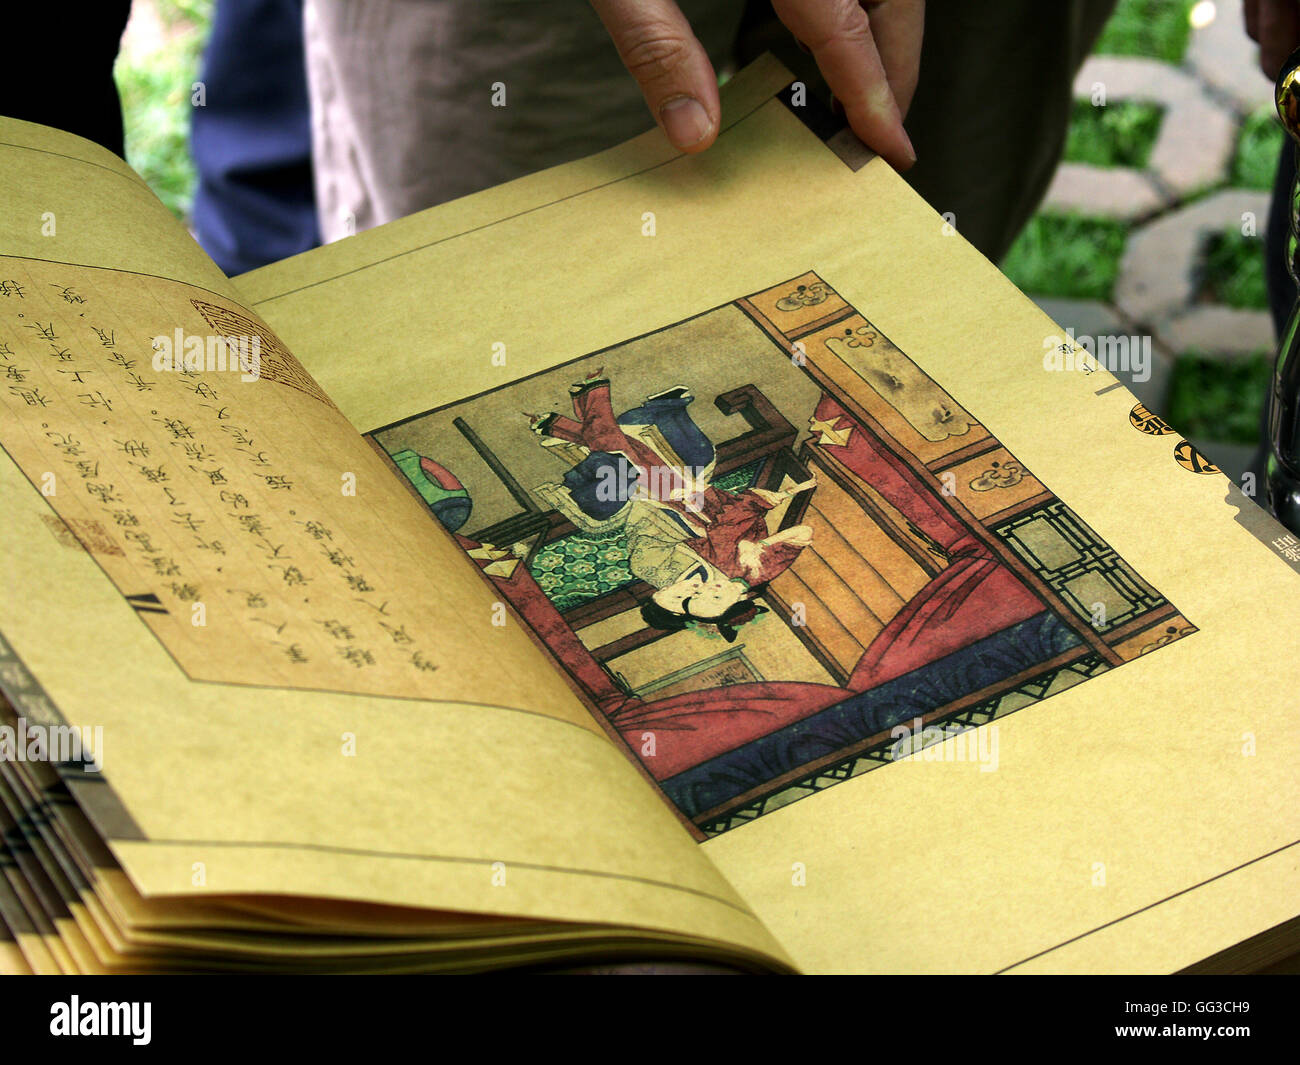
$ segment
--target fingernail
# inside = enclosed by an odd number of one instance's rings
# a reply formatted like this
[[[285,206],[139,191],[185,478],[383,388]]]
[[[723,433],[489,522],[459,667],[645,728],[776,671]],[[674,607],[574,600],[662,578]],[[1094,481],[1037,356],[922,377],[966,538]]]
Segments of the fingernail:
[[[706,111],[698,101],[691,97],[683,95],[672,98],[663,104],[660,110],[660,119],[666,134],[673,145],[679,149],[694,146],[707,137],[712,130],[713,125]]]
[[[915,164],[917,160],[917,155],[913,144],[905,129],[903,132],[904,143],[909,159],[909,165]]]

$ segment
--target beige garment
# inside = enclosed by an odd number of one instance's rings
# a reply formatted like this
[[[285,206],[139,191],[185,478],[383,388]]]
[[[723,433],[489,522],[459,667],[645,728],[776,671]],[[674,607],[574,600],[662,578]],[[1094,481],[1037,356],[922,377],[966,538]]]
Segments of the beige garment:
[[[457,197],[612,146],[653,126],[654,120],[588,0],[307,0],[303,14],[313,121],[313,155],[322,237],[328,242]],[[743,5],[737,0],[681,0],[680,5],[718,68],[729,60]]]
[[[633,575],[657,588],[666,587],[676,582],[684,573],[702,564],[702,559],[683,544],[688,534],[667,509],[645,500],[633,499],[613,516],[603,521],[593,519],[574,503],[568,491],[562,484],[538,485],[538,495],[579,529],[593,536],[603,536],[621,529],[630,547],[629,568]]]
[[[678,523],[662,508],[643,502],[635,502],[627,519],[626,531],[630,548],[629,568],[634,575],[657,588],[664,588],[673,584],[689,571],[703,564],[703,560],[684,544],[685,534]]]

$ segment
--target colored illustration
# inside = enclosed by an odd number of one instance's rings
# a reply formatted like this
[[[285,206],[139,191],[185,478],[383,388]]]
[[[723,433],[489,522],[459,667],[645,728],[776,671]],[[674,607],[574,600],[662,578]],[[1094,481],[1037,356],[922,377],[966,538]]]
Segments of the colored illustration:
[[[579,528],[598,536],[620,529],[628,554],[628,571],[655,589],[640,607],[643,620],[653,628],[674,632],[694,622],[711,625],[730,643],[736,636],[735,626],[764,610],[754,602],[771,579],[786,569],[811,541],[811,530],[803,525],[772,529],[769,517],[799,493],[813,488],[813,481],[777,491],[754,487],[731,492],[711,484],[717,451],[691,418],[688,409],[695,397],[682,385],[647,398],[643,404],[615,418],[609,381],[595,376],[571,387],[574,419],[553,413],[533,419],[531,426],[547,445],[558,440],[572,445],[581,457],[558,484],[539,485],[537,492]]]
[[[452,533],[464,525],[472,512],[472,503],[465,488],[453,474],[431,458],[406,450],[390,456],[424,499],[439,522]]]
[[[977,727],[1191,634],[1197,630],[938,384],[822,279],[810,274],[479,397],[381,429],[374,437],[553,657],[585,701],[701,839],[729,830],[814,792],[886,764],[921,744],[897,742],[897,729]],[[455,526],[440,513],[451,485],[463,516]]]

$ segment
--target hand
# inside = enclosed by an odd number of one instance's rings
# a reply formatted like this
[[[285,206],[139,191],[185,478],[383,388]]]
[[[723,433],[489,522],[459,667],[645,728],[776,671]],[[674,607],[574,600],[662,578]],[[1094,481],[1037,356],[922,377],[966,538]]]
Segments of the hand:
[[[902,122],[917,85],[925,0],[773,0],[773,7],[784,25],[810,50],[855,134],[899,170],[910,168],[916,157]],[[690,154],[705,150],[716,139],[721,118],[716,76],[707,55],[674,0],[591,0],[630,73],[637,81],[653,114],[675,147]]]
[[[1260,67],[1268,78],[1275,81],[1285,60],[1300,44],[1300,4],[1295,0],[1244,0],[1244,10],[1247,33],[1260,47]]]

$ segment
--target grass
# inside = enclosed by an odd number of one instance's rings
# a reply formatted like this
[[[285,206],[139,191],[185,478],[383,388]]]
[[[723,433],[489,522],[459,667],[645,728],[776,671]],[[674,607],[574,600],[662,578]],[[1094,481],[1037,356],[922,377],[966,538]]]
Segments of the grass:
[[[1265,190],[1270,190],[1273,184],[1279,156],[1286,137],[1277,120],[1272,107],[1266,106],[1256,111],[1246,119],[1241,132],[1233,165],[1231,184],[1237,187]]]
[[[1202,296],[1209,301],[1221,303],[1234,308],[1268,309],[1268,301],[1262,240],[1258,237],[1246,237],[1233,229],[1212,238],[1208,245],[1203,267]]]
[[[1271,381],[1272,361],[1270,353],[1258,352],[1245,359],[1226,361],[1194,353],[1185,354],[1176,361],[1171,375],[1168,419],[1184,436],[1238,444],[1255,444],[1259,438],[1261,409]]]
[[[1109,299],[1124,243],[1124,226],[1059,216],[1036,216],[1002,265],[1009,276],[1028,292],[1038,295]],[[1191,351],[1176,360],[1170,383],[1167,417],[1185,435],[1227,443],[1254,444],[1258,441],[1260,410],[1272,376],[1271,353],[1259,352],[1247,358],[1228,361]],[[1145,167],[1162,118],[1156,108],[1121,104],[1094,109],[1086,99],[1075,104],[1065,159],[1101,166]],[[1182,62],[1191,35],[1190,14],[1195,0],[1121,0],[1094,50],[1095,54],[1151,57],[1175,64]],[[1201,297],[1239,308],[1266,308],[1267,298],[1261,241],[1231,230],[1211,240],[1204,261]],[[1262,108],[1243,123],[1229,182],[1232,187],[1270,190],[1283,137],[1270,108]]]
[[[1157,105],[1132,102],[1121,102],[1101,107],[1093,106],[1088,100],[1075,100],[1064,157],[1066,161],[1105,167],[1145,167],[1159,132],[1164,109]]]
[[[1079,299],[1110,300],[1125,246],[1127,226],[1122,223],[1070,214],[1041,213],[1032,219],[1010,250],[1002,265],[1003,272],[1024,291],[1033,295]]]
[[[162,202],[179,217],[188,220],[193,198],[196,176],[188,144],[192,86],[198,77],[200,56],[211,19],[213,0],[152,0],[163,39],[154,48],[130,41],[134,30],[129,27],[114,73],[121,98],[125,125],[127,162],[144,178]]]
[[[1186,50],[1191,30],[1189,18],[1195,0],[1120,0],[1114,14],[1107,24],[1094,50],[1095,54],[1143,56],[1177,63],[1181,61]]]

